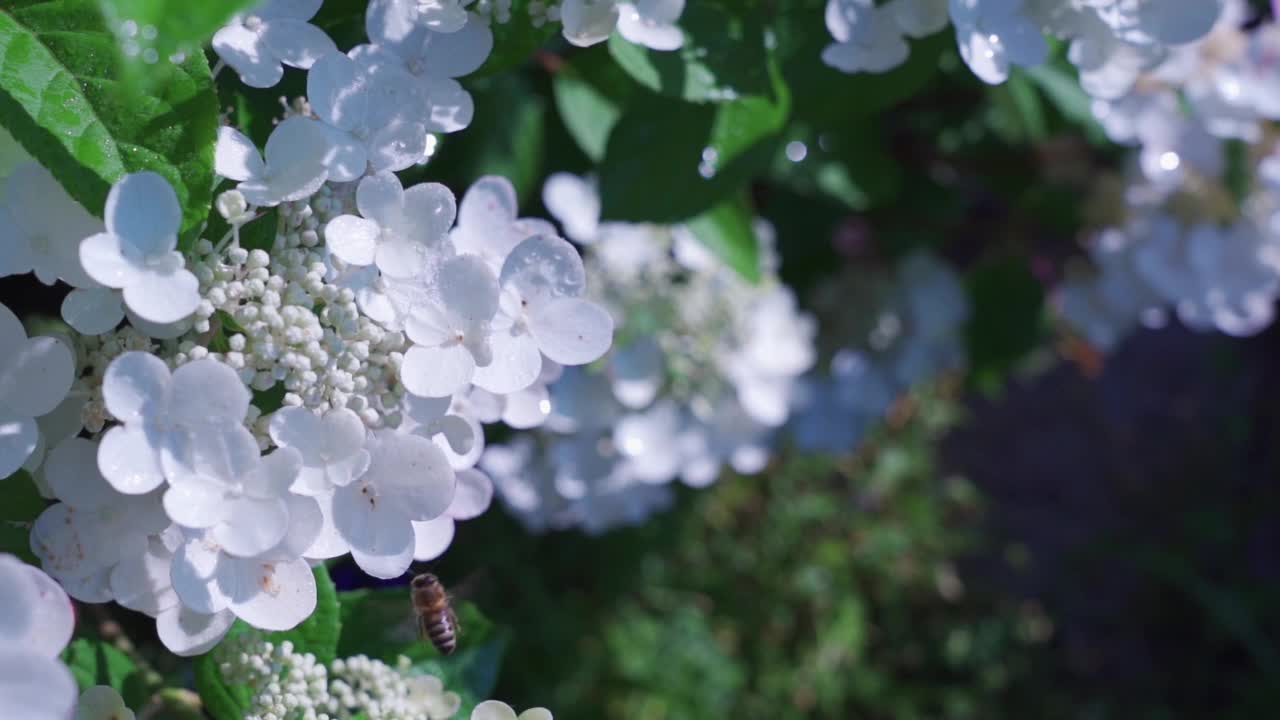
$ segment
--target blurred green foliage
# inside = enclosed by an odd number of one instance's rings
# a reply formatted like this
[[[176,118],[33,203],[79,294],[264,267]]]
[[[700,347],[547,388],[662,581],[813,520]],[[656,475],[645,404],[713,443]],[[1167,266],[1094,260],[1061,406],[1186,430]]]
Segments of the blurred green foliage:
[[[508,519],[492,514],[461,528],[459,540],[439,566],[446,577],[481,567],[489,579],[478,600],[496,621],[515,629],[497,693],[519,705],[540,704],[554,708],[558,718],[647,720],[697,718],[1019,718],[1006,704],[1032,685],[1026,681],[1034,645],[1049,638],[1051,623],[1033,607],[990,596],[962,580],[961,562],[976,549],[981,505],[972,487],[961,478],[940,476],[935,455],[938,438],[957,420],[957,406],[947,392],[935,387],[903,400],[892,418],[851,461],[793,455],[757,478],[730,477],[708,490],[685,494],[677,509],[642,526],[592,538],[565,532],[528,539]]]

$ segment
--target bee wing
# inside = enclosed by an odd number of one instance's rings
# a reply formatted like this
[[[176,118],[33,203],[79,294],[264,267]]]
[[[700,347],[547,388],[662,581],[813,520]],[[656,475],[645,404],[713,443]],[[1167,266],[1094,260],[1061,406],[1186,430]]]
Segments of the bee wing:
[[[419,639],[424,640],[429,640],[429,625],[428,616],[425,614],[418,614],[416,622],[417,626]]]
[[[459,623],[454,609],[450,606],[447,612],[450,621],[453,627],[455,635],[460,636],[463,634],[463,629]]]

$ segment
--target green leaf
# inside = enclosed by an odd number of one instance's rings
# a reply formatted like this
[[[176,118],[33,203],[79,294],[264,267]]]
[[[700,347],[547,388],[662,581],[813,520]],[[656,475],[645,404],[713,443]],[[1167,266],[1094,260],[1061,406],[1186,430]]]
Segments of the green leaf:
[[[130,75],[149,88],[157,76],[151,71],[158,63],[166,63],[173,55],[193,56],[203,53],[202,47],[235,13],[256,4],[256,0],[220,0],[216,2],[190,2],[186,0],[97,0],[109,28],[116,33]]]
[[[22,561],[37,567],[41,564],[30,548],[29,530],[26,526],[0,520],[0,553],[7,553],[15,555]]]
[[[725,102],[752,95],[770,95],[772,84],[767,68],[768,64],[764,30],[756,12],[735,16],[719,6],[705,2],[687,4],[678,23],[685,35],[684,47],[674,51],[656,51],[631,43],[616,32],[609,38],[608,48],[617,63],[640,84],[660,94],[693,102]]]
[[[150,170],[162,175],[173,185],[183,209],[182,248],[191,246],[207,215],[213,184],[213,152],[218,124],[218,106],[207,61],[199,52],[182,64],[156,63],[153,89],[147,94],[122,81],[125,71],[115,35],[108,31],[94,0],[12,0],[0,7],[0,122],[34,157],[49,169],[74,198],[100,217],[109,187],[126,173]]]
[[[33,521],[49,504],[40,494],[30,474],[24,470],[19,470],[12,475],[0,481],[0,497],[3,501],[0,505],[0,521],[9,521],[28,522]]]
[[[893,200],[901,192],[904,181],[904,173],[898,162],[889,152],[889,143],[877,117],[859,117],[850,121],[844,132],[819,134],[804,125],[792,126],[784,152],[776,153],[771,175],[798,192],[806,194],[821,193],[833,198],[849,209],[861,212]]]
[[[688,227],[697,239],[730,267],[751,283],[757,283],[760,279],[759,243],[752,225],[752,214],[745,202],[733,200],[723,203],[689,221]]]
[[[619,67],[604,56],[605,50],[599,46],[585,51],[575,56],[575,61],[560,68],[553,77],[553,92],[558,111],[568,132],[584,153],[594,162],[599,163],[603,158],[610,133],[621,117],[623,108],[633,93],[634,84]]]
[[[534,25],[528,7],[530,0],[512,0],[509,20],[505,22],[491,22],[490,27],[493,33],[494,43],[493,50],[481,68],[476,71],[475,76],[482,77],[493,76],[519,66],[526,62],[557,32],[558,24],[547,22],[538,27]]]
[[[972,307],[971,319],[966,328],[967,347],[973,380],[979,387],[990,390],[998,387],[1005,375],[1038,344],[1042,334],[1042,312],[1044,304],[1044,288],[1033,273],[1026,259],[1018,257],[1004,257],[987,261],[973,271],[966,280]]]
[[[120,650],[106,642],[96,639],[78,638],[62,653],[62,658],[75,678],[81,691],[97,685],[107,685],[124,694],[128,690],[132,691],[134,686],[141,681],[142,672],[132,660]]]
[[[194,666],[195,686],[205,707],[206,712],[216,720],[242,720],[246,717],[251,703],[252,695],[248,688],[228,685],[222,677],[213,653],[207,653],[195,659]]]
[[[1023,74],[1034,83],[1058,112],[1067,120],[1081,127],[1089,141],[1098,145],[1105,144],[1107,140],[1105,133],[1091,109],[1092,100],[1081,87],[1073,67],[1066,63],[1065,67],[1055,62],[1050,62],[1039,66],[1028,68],[1016,68],[1014,72]]]
[[[705,211],[741,189],[752,178],[766,169],[778,146],[778,113],[755,104],[697,105],[653,95],[636,98],[610,134],[600,172],[602,216],[609,220],[670,223],[683,221]]]
[[[457,717],[467,717],[475,704],[489,697],[495,685],[507,643],[507,633],[484,617],[471,603],[458,603],[454,605],[462,632],[456,652],[448,657],[441,657],[429,642],[419,638],[415,620],[411,613],[407,588],[349,591],[341,595],[343,633],[338,649],[341,658],[361,654],[394,664],[401,655],[410,659],[413,672],[431,674],[441,678],[447,690],[459,693],[464,703]]]

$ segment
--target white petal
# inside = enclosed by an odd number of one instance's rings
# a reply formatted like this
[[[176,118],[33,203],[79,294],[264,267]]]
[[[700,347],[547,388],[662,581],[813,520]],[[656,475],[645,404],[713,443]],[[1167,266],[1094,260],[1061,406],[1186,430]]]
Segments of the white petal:
[[[585,269],[576,249],[562,238],[551,236],[534,236],[520,242],[505,260],[500,277],[500,282],[504,289],[511,288],[532,308],[555,297],[579,297],[585,290]]]
[[[598,231],[601,209],[600,197],[593,184],[575,175],[561,172],[553,174],[545,181],[542,194],[543,201],[547,208],[562,225],[568,237],[579,242],[589,242],[595,239]]]
[[[405,208],[405,192],[399,178],[389,171],[376,173],[362,178],[357,188],[356,198],[358,211],[365,218],[385,227],[395,227],[401,224]]]
[[[361,178],[368,170],[368,156],[365,144],[344,130],[323,126],[329,149],[325,157],[325,166],[330,180],[337,182],[349,182]]]
[[[237,23],[233,23],[222,28],[212,37],[212,46],[221,59],[234,69],[246,85],[257,88],[269,88],[278,83],[283,76],[283,67],[277,58],[266,52],[257,33],[252,31]]]
[[[25,718],[31,720],[66,720],[72,717],[78,695],[76,683],[70,671],[57,659],[44,657],[22,647],[7,647],[0,650],[0,717],[11,718]]]
[[[261,499],[244,498],[227,504],[227,510],[222,521],[211,529],[212,538],[220,544],[227,554],[238,557],[253,557],[273,548],[284,539],[289,523],[287,506],[281,498]],[[171,487],[166,496],[174,492]]]
[[[494,490],[492,481],[484,473],[474,469],[465,469],[457,472],[457,487],[454,499],[447,512],[448,516],[458,520],[467,520],[478,516],[487,510],[491,502]]]
[[[69,597],[62,587],[48,575],[39,569],[14,560],[9,561],[19,566],[20,571],[26,574],[29,583],[35,588],[36,596],[31,625],[21,642],[22,646],[45,657],[57,657],[71,640],[75,623],[75,614]]]
[[[135,720],[135,715],[126,705],[120,694],[110,686],[104,685],[97,685],[87,689],[81,694],[76,711],[75,720]]]
[[[144,494],[157,488],[165,482],[159,459],[159,451],[150,435],[141,427],[127,425],[111,428],[103,437],[98,450],[98,466],[101,473],[117,491],[127,494]]]
[[[333,513],[334,525],[345,541],[350,544],[352,555],[363,571],[375,577],[390,578],[401,576],[412,561],[414,546],[413,530],[409,520],[387,503],[379,502],[376,497],[371,498],[364,482],[358,481],[336,491],[333,498]]]
[[[120,295],[114,290],[107,288],[75,288],[64,298],[60,311],[62,318],[74,329],[84,335],[100,335],[112,331],[124,319],[124,312]]]
[[[0,358],[0,406],[6,407],[16,415],[33,417],[49,413],[65,399],[75,376],[75,360],[70,348],[59,338],[40,336],[4,349],[5,357]]]
[[[271,631],[283,631],[298,626],[314,612],[316,605],[316,587],[314,575],[306,561],[299,559],[291,562],[262,563],[245,560],[234,562],[236,591],[230,594],[236,598],[230,608],[238,617],[253,627]],[[219,570],[220,583],[232,580],[232,576]]]
[[[538,344],[528,332],[516,332],[504,330],[493,333],[490,338],[493,359],[489,365],[476,368],[472,382],[477,386],[492,393],[503,395],[525,389],[532,385],[538,379],[542,365],[542,355],[538,348]]]
[[[444,185],[437,183],[419,183],[405,191],[403,202],[404,221],[414,232],[413,236],[423,242],[433,243],[446,234],[452,226],[457,216],[456,201],[452,192]]]
[[[396,171],[405,169],[417,163],[426,157],[427,130],[422,123],[399,120],[394,120],[375,131],[368,141],[369,163],[372,168],[379,171],[387,170]]]
[[[262,457],[256,468],[242,479],[242,484],[245,495],[259,499],[280,498],[288,494],[288,489],[296,479],[302,465],[302,454],[295,448],[282,447]]]
[[[225,423],[200,427],[182,426],[163,435],[161,451],[161,466],[171,483],[181,482],[190,477],[203,477],[229,487],[258,469],[261,455],[256,440],[246,427],[240,424]]]
[[[340,52],[335,52],[318,60],[309,71],[307,78],[307,97],[313,110],[322,121],[336,128],[351,131],[364,123],[368,113],[367,81],[356,63]]]
[[[438,77],[426,77],[419,83],[418,88],[428,113],[424,123],[426,131],[434,133],[450,133],[462,130],[469,126],[474,117],[474,99],[460,83],[450,78]]]
[[[137,281],[125,287],[123,295],[125,302],[131,310],[144,319],[156,323],[172,323],[184,319],[193,313],[200,302],[199,283],[195,275],[183,267],[179,266],[144,273]]]
[[[22,467],[38,446],[40,436],[36,422],[30,418],[22,418],[9,415],[0,410],[0,476],[6,477]]]
[[[218,175],[237,181],[243,181],[263,176],[265,167],[259,151],[249,138],[234,128],[224,126],[219,129],[217,142],[215,146],[215,170]]]
[[[150,353],[131,351],[120,355],[109,364],[103,377],[102,391],[105,408],[121,422],[135,423],[162,411],[165,406],[171,374],[164,362]]]
[[[121,288],[135,281],[141,270],[140,265],[126,255],[120,238],[110,233],[100,233],[83,239],[79,249],[81,263],[85,271],[95,281],[111,288]]]
[[[331,253],[348,264],[362,266],[370,265],[374,262],[376,250],[381,231],[377,223],[351,215],[343,215],[333,219],[326,224],[324,232],[327,246]]]
[[[455,521],[450,517],[443,515],[432,520],[412,522],[415,540],[413,559],[418,562],[433,560],[439,557],[447,550],[453,539],[455,532]]]
[[[318,501],[312,497],[305,497],[290,493],[284,498],[288,507],[289,519],[287,532],[281,542],[266,555],[273,558],[278,557],[291,560],[301,557],[318,542],[325,525],[324,517]]]
[[[455,493],[455,474],[442,451],[431,442],[417,435],[393,433],[382,431],[379,444],[371,453],[372,459],[368,472],[355,485],[370,486],[370,492],[363,494],[371,505],[390,505],[403,516],[413,520],[426,520],[439,516],[450,506]]]
[[[193,426],[220,423],[239,423],[244,420],[251,398],[250,393],[234,370],[219,361],[209,358],[187,363],[175,370],[172,376],[169,405],[170,417],[174,422]]]
[[[332,146],[330,133],[322,123],[306,117],[296,116],[287,119],[275,128],[267,141],[264,152],[271,194],[277,198],[276,202],[298,200],[314,194],[329,176],[329,166],[338,151]]]
[[[177,242],[176,235],[182,221],[182,211],[176,194],[170,183],[157,173],[145,171],[127,175],[115,183],[108,195],[104,211],[104,218],[109,232],[120,238],[124,245],[147,257],[174,250]]]
[[[494,46],[493,35],[486,20],[470,13],[466,26],[453,33],[428,33],[429,37],[422,45],[422,64],[431,75],[455,78],[471,74],[481,67],[489,56]]]
[[[577,298],[557,298],[538,307],[529,317],[529,329],[537,341],[539,349],[551,359],[563,365],[582,365],[593,361],[604,355],[612,344],[613,328],[612,317],[607,310],[591,302]]]
[[[225,558],[217,547],[205,539],[195,538],[188,541],[177,550],[173,558],[171,568],[171,582],[183,605],[196,613],[209,614],[219,612],[227,608],[231,600],[217,582],[218,566]]]
[[[278,18],[263,22],[260,31],[260,41],[271,53],[290,66],[305,69],[311,68],[319,59],[329,54],[339,52],[332,39],[319,28],[302,20],[287,18]]]
[[[350,546],[337,529],[334,523],[334,491],[316,498],[322,517],[322,525],[316,538],[313,542],[302,554],[305,558],[313,560],[327,559],[340,556],[350,552]]]
[[[517,720],[516,714],[510,706],[500,701],[494,700],[488,700],[478,704],[473,711],[470,720]]]
[[[682,31],[674,25],[654,23],[643,17],[635,10],[635,6],[628,3],[619,3],[619,14],[617,28],[620,34],[630,42],[660,51],[670,51],[678,49],[684,44],[684,36]]]
[[[172,485],[165,491],[163,499],[165,511],[174,522],[186,527],[200,529],[213,527],[228,519],[232,507],[225,485],[198,477],[190,477]]]
[[[158,637],[168,650],[178,656],[187,657],[204,654],[219,643],[235,621],[235,616],[229,611],[207,614],[198,613],[183,605],[179,604],[162,612],[157,617],[156,624]]]
[[[442,263],[438,280],[440,296],[450,314],[460,319],[462,328],[468,330],[479,327],[488,322],[497,313],[499,289],[496,276],[484,260],[474,255],[458,255]]]
[[[422,397],[446,397],[458,392],[471,382],[476,371],[475,362],[470,352],[460,344],[435,348],[415,345],[406,352],[400,371],[401,381],[409,392]]]
[[[565,0],[561,6],[561,19],[563,27],[563,36],[572,44],[582,47],[593,45],[602,42],[608,38],[616,26],[619,14],[618,8],[612,2],[596,2],[592,0]]]
[[[277,445],[297,448],[306,455],[319,454],[322,450],[321,436],[321,419],[308,409],[300,407],[284,406],[271,415],[269,422],[269,435]]]
[[[50,488],[59,499],[80,510],[95,510],[120,498],[99,471],[97,461],[98,443],[79,437],[71,437],[65,439],[53,448],[46,462],[44,474]]]
[[[551,411],[551,403],[546,386],[539,383],[530,387],[506,396],[507,401],[501,415],[501,421],[516,429],[528,429],[540,426],[544,423]]]

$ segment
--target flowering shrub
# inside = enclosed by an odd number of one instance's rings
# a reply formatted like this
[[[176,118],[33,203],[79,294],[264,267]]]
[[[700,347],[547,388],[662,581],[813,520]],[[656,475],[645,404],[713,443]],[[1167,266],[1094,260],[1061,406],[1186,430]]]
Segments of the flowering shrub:
[[[494,501],[532,533],[578,528],[592,535],[647,522],[677,502],[677,485],[704,489],[726,473],[760,477],[783,455],[850,455],[915,386],[970,369],[975,385],[994,387],[1052,332],[1102,354],[1138,328],[1172,321],[1240,337],[1269,326],[1280,289],[1280,168],[1271,121],[1280,120],[1279,35],[1271,16],[1241,0],[787,0],[239,0],[195,4],[148,0],[15,0],[0,8],[0,429],[0,717],[99,718],[154,714],[232,718],[448,718],[545,720],[551,713],[490,702],[508,633],[465,604],[463,650],[445,659],[416,639],[405,588],[338,592],[329,569],[356,567],[365,578],[401,582],[416,564],[437,560]],[[1025,160],[1054,134],[1092,145],[1083,169],[1048,158],[1032,179],[1071,186],[1074,215],[1059,232],[1087,238],[1087,249],[1060,278],[1002,242],[1022,228],[991,228],[978,209],[1001,179],[992,158]],[[109,627],[118,611],[156,642],[143,653],[127,638],[72,632],[91,613]],[[196,696],[150,666],[193,656]],[[953,86],[979,111],[956,114],[943,96]],[[876,118],[912,103],[898,128]],[[959,249],[958,236],[1002,240]],[[1031,191],[1017,198],[1040,220]]]

